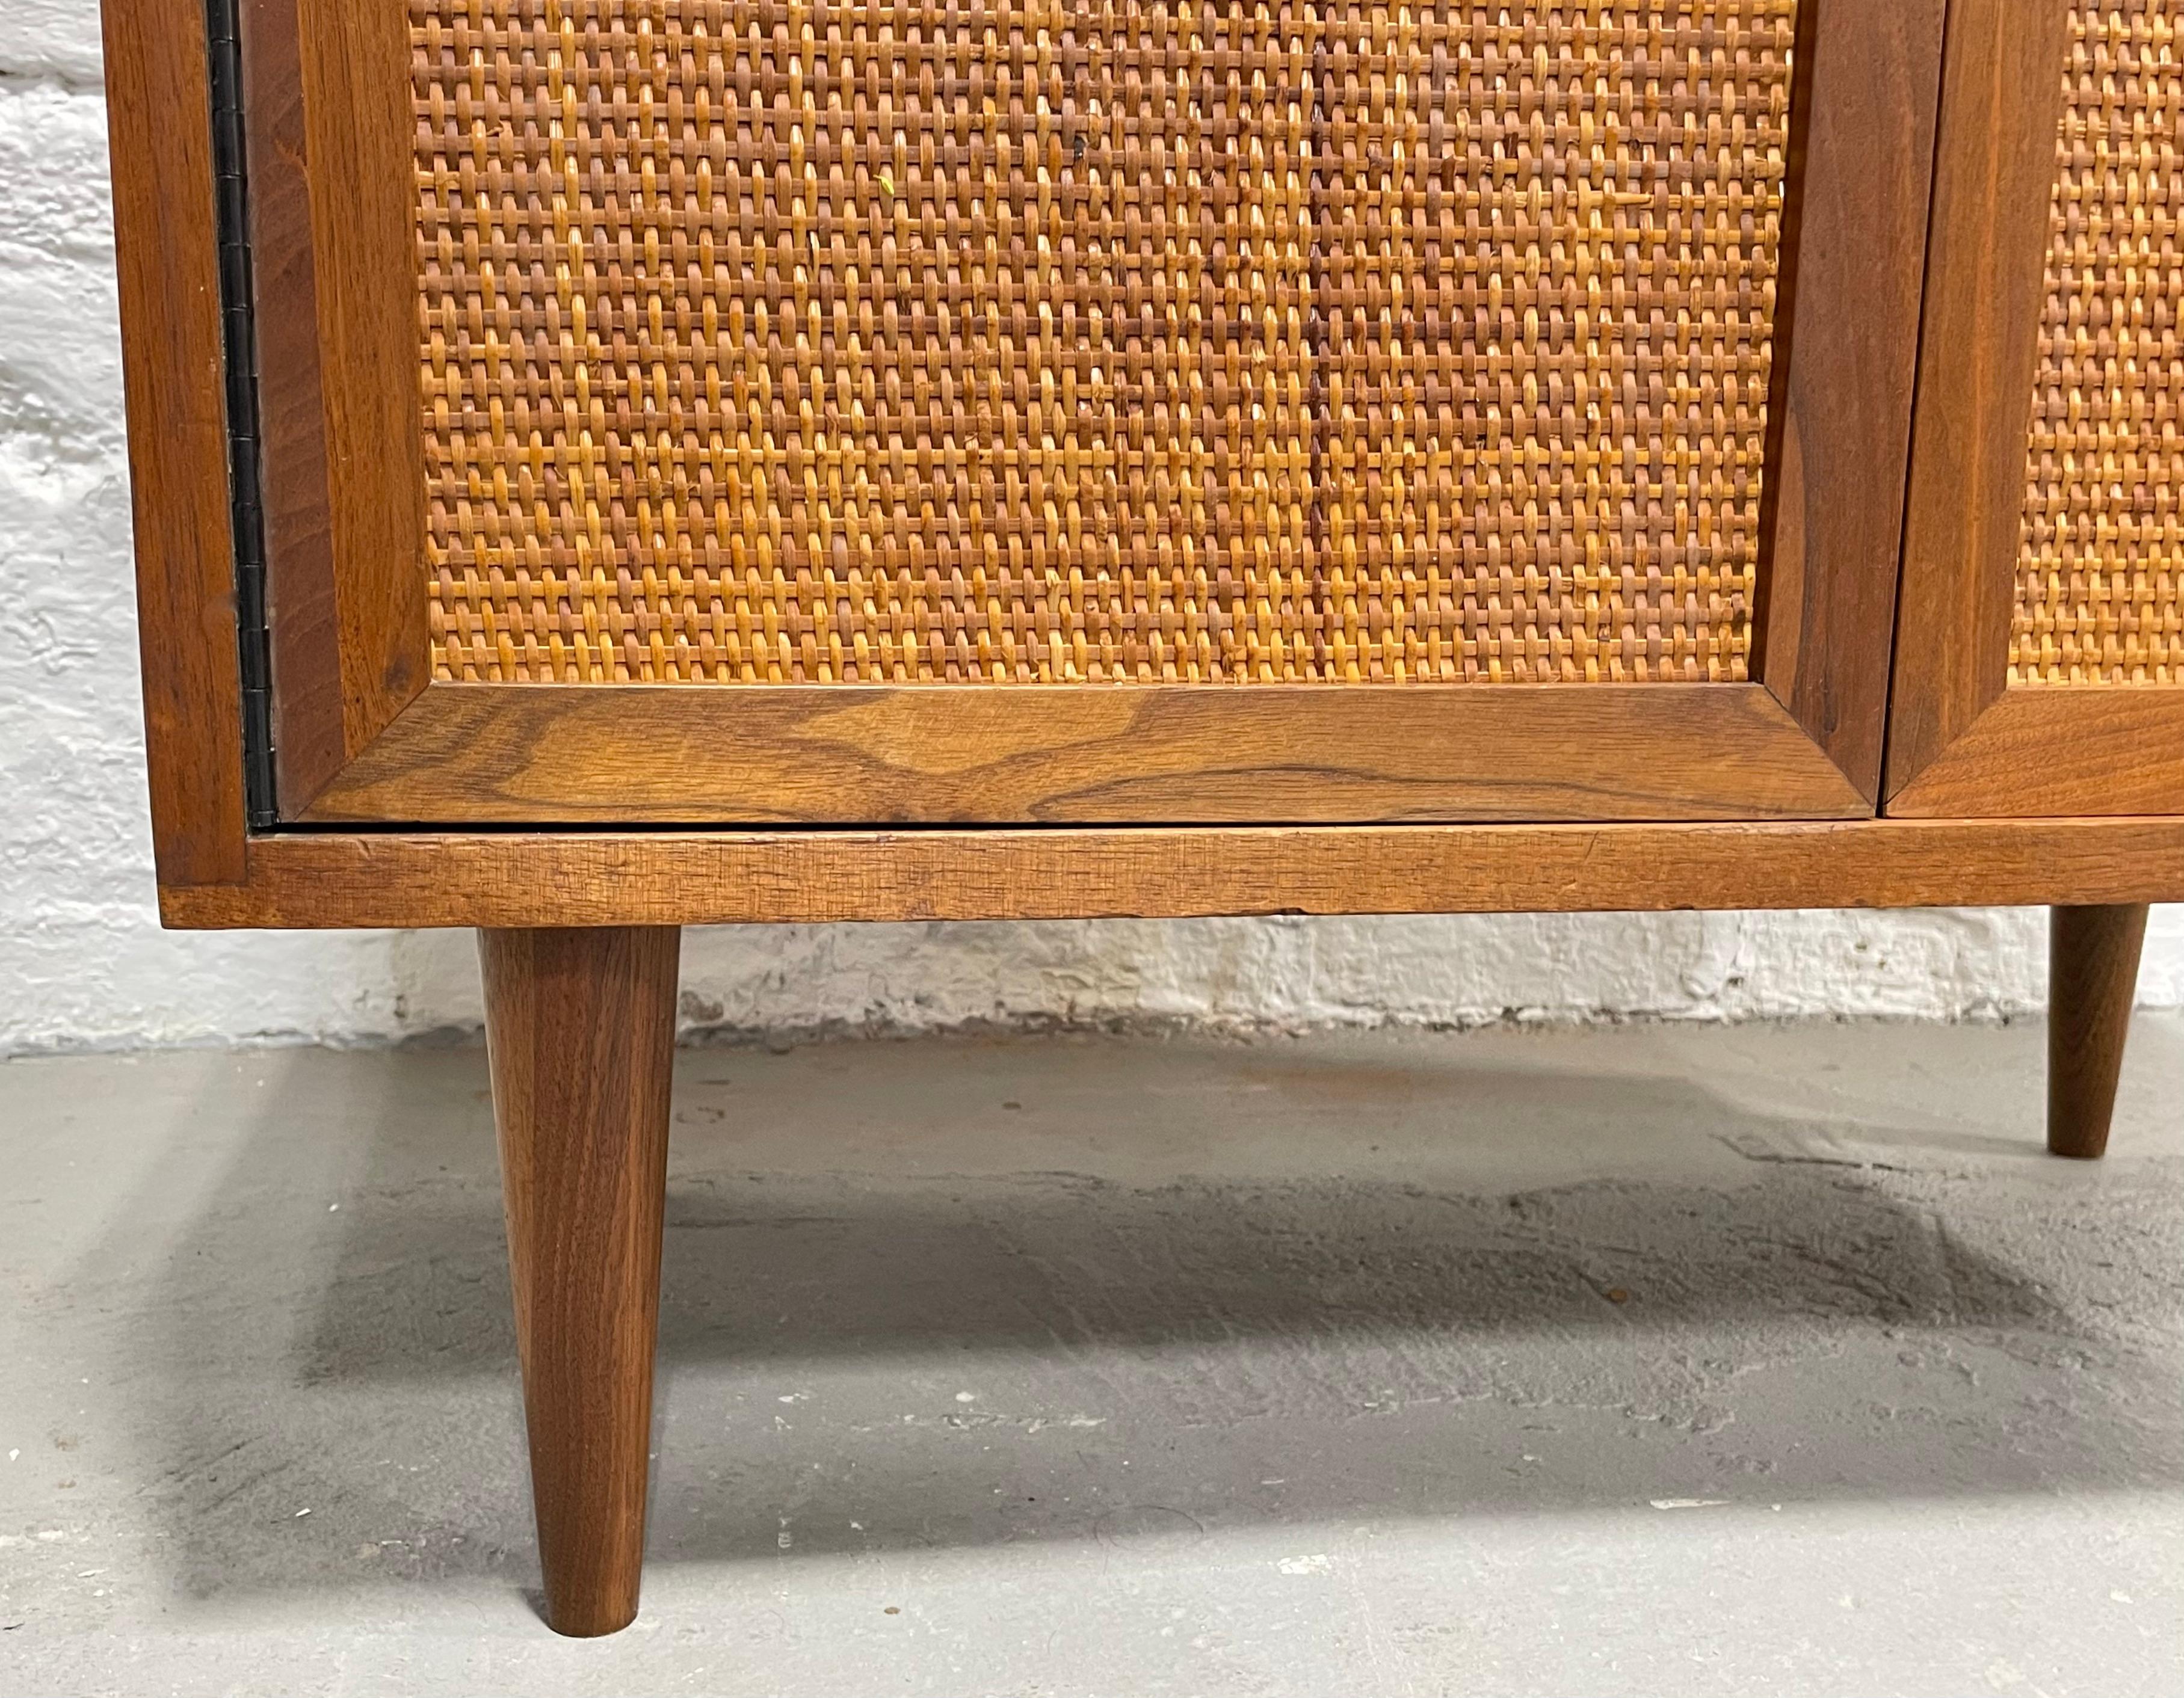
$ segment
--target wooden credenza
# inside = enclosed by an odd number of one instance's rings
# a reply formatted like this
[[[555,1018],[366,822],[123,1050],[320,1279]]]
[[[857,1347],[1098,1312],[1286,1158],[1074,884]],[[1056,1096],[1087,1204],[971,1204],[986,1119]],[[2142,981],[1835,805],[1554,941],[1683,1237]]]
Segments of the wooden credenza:
[[[481,929],[549,1614],[564,1632],[610,1632],[636,1609],[679,926],[738,921],[2012,903],[2056,905],[2052,1145],[2100,1153],[2148,901],[2184,897],[2182,0],[105,0],[153,816],[163,914],[177,927],[470,926]]]

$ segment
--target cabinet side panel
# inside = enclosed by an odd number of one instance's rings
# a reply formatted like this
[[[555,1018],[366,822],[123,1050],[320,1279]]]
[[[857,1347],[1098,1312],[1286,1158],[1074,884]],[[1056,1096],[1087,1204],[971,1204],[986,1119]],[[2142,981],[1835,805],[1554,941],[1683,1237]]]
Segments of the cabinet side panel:
[[[246,805],[234,575],[205,13],[178,0],[106,0],[103,14],[118,270],[128,411],[144,698],[153,831],[160,880],[170,886],[241,883],[245,876]]]

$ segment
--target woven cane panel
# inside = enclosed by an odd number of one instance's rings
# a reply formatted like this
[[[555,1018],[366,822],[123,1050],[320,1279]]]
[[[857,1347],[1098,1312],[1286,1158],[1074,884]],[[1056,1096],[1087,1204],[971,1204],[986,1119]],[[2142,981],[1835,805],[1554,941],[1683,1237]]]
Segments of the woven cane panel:
[[[1643,0],[1554,5],[1317,3],[791,5],[782,0],[413,0],[432,601],[438,676],[466,682],[1737,681],[1748,672],[1795,0]]]
[[[2180,528],[2179,493],[2184,487],[2184,349],[2179,349],[2178,312],[2184,289],[2178,216],[2184,207],[2184,69],[2177,59],[2184,0],[2080,0],[2073,13],[2048,267],[2041,361],[2033,400],[2028,489],[2010,658],[2012,683],[2184,685],[2184,528]]]

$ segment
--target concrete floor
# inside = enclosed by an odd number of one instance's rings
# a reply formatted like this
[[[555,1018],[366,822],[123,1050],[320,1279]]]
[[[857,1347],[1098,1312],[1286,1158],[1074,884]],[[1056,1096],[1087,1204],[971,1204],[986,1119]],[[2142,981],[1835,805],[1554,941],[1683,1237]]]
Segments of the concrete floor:
[[[1665,1028],[1346,1036],[1257,1044],[1101,1038],[891,1042],[686,1052],[677,1088],[650,1581],[638,1627],[604,1643],[557,1641],[538,1623],[483,1055],[477,1049],[168,1055],[17,1061],[0,1078],[0,1693],[1528,1694],[2176,1694],[2184,1660],[2184,1022],[2142,1016],[2110,1161],[2066,1165],[2040,1154],[2037,1028]]]

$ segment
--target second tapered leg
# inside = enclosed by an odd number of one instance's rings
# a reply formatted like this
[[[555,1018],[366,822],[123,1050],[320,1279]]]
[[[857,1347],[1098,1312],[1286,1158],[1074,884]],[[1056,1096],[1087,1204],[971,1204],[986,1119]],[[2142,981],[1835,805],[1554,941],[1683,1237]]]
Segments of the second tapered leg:
[[[2048,1136],[2049,1149],[2056,1155],[2081,1159],[2098,1158],[2105,1152],[2135,994],[2138,966],[2148,910],[2145,905],[2055,907],[2052,921]]]

